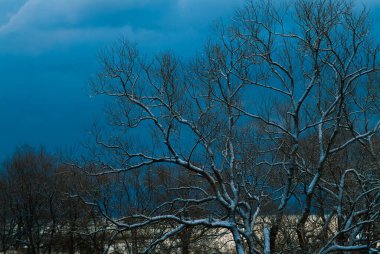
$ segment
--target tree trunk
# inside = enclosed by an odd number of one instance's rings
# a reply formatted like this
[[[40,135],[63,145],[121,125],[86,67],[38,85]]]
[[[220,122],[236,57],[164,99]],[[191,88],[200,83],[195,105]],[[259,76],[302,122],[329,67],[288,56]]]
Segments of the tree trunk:
[[[181,233],[180,237],[181,241],[181,253],[184,254],[189,254],[190,252],[190,244],[191,232],[191,228],[185,228]]]
[[[236,251],[237,254],[245,254],[243,242],[239,233],[237,229],[233,227],[232,232],[235,245]]]

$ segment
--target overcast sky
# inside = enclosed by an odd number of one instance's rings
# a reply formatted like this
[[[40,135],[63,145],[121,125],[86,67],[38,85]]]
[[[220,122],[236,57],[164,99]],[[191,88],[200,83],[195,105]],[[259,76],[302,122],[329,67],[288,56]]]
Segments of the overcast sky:
[[[89,96],[88,79],[99,70],[97,55],[100,50],[122,36],[136,42],[146,51],[157,52],[168,49],[188,57],[203,44],[209,35],[212,22],[221,17],[227,17],[233,14],[233,10],[242,5],[245,0],[27,0],[0,0],[0,161],[11,154],[17,145],[28,144],[35,146],[43,145],[51,151],[61,147],[74,146],[85,137],[87,129],[96,118],[101,118],[102,112],[100,102]],[[380,0],[363,0],[373,14],[375,36],[380,36],[379,18]]]

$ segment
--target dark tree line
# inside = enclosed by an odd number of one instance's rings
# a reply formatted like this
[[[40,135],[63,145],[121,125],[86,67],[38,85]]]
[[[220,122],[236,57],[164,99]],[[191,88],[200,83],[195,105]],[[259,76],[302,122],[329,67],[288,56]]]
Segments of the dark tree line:
[[[70,198],[70,193],[76,193],[82,190],[88,190],[93,186],[91,182],[77,174],[68,166],[59,162],[56,157],[48,154],[42,149],[35,149],[25,146],[18,149],[11,158],[4,162],[3,170],[0,180],[0,203],[1,251],[5,253],[10,250],[16,250],[22,253],[55,253],[59,252],[72,253],[78,252],[83,253],[101,253],[104,248],[102,244],[106,239],[106,234],[92,229],[104,221],[96,209],[88,206],[74,198]]]
[[[93,176],[94,172],[100,171],[92,164],[88,164],[84,167],[80,168],[64,163],[56,156],[51,155],[42,149],[35,149],[25,145],[16,151],[13,156],[3,163],[3,171],[0,178],[0,251],[4,253],[28,253],[32,254],[49,253],[139,253],[151,242],[155,235],[161,234],[175,224],[157,224],[153,227],[148,229],[119,229],[108,220],[106,215],[116,218],[124,217],[139,212],[147,212],[155,210],[160,201],[166,197],[172,195],[165,186],[177,179],[167,170],[163,170],[159,176],[153,176],[149,170],[143,174],[137,171],[126,174]],[[214,233],[200,227],[196,229],[189,228],[181,233],[179,240],[164,244],[157,251],[161,253],[176,253],[204,252],[217,251],[216,247],[210,244],[215,237]],[[153,177],[160,182],[161,186],[152,185]],[[183,191],[183,195],[190,195],[187,191]]]

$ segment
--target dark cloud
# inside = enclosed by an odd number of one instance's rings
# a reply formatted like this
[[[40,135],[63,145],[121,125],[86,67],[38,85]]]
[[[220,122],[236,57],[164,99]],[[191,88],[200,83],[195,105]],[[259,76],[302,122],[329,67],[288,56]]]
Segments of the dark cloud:
[[[16,145],[27,143],[34,145],[44,144],[52,150],[60,146],[74,145],[85,136],[85,129],[102,113],[100,100],[90,97],[86,81],[99,69],[97,55],[98,51],[122,36],[138,43],[147,51],[154,52],[170,49],[183,55],[188,55],[200,45],[202,40],[207,37],[208,29],[212,20],[232,13],[233,6],[237,6],[240,1],[220,0],[163,0],[159,1],[137,0],[31,0],[27,1],[15,0],[0,0],[0,160],[11,153]]]
[[[164,0],[158,1],[130,0],[126,1],[120,0],[79,0],[30,0],[22,4],[17,11],[13,11],[11,16],[7,18],[7,22],[0,25],[0,51],[35,54],[61,47],[67,47],[74,44],[87,43],[91,44],[96,43],[109,42],[115,38],[122,35],[134,41],[140,42],[151,41],[154,37],[157,45],[161,45],[170,39],[176,40],[191,35],[196,37],[204,35],[212,20],[227,14],[231,14],[234,7],[238,6],[244,1],[216,0],[201,1],[197,0]]]
[[[12,152],[15,146],[24,143],[33,145],[44,144],[49,148],[75,144],[84,137],[85,130],[92,120],[102,114],[101,101],[88,97],[87,79],[99,69],[97,55],[98,51],[122,36],[138,43],[145,51],[154,52],[170,49],[184,56],[188,56],[202,45],[208,36],[211,23],[218,18],[232,15],[235,8],[241,6],[246,0],[27,0],[0,0],[0,160]],[[374,12],[379,14],[380,2],[376,0],[366,0]],[[379,22],[379,15],[374,15],[375,22]],[[373,31],[378,34],[378,30]]]

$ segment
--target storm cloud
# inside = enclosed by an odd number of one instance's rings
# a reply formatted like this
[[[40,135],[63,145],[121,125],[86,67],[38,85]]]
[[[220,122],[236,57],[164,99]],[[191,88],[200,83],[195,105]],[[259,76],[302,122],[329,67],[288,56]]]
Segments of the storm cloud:
[[[85,136],[85,131],[94,119],[102,117],[101,102],[89,97],[87,81],[99,69],[97,55],[99,50],[111,44],[121,36],[137,43],[147,52],[160,52],[166,50],[171,50],[186,57],[198,49],[209,36],[212,23],[219,18],[232,16],[235,9],[244,4],[245,0],[106,0],[0,0],[0,160],[11,153],[17,145],[25,143],[33,145],[43,144],[52,149],[62,146],[70,146],[75,144]],[[376,0],[363,1],[374,14],[378,13],[380,2]],[[374,23],[379,22],[379,16],[373,15]],[[380,35],[376,29],[375,34]]]

